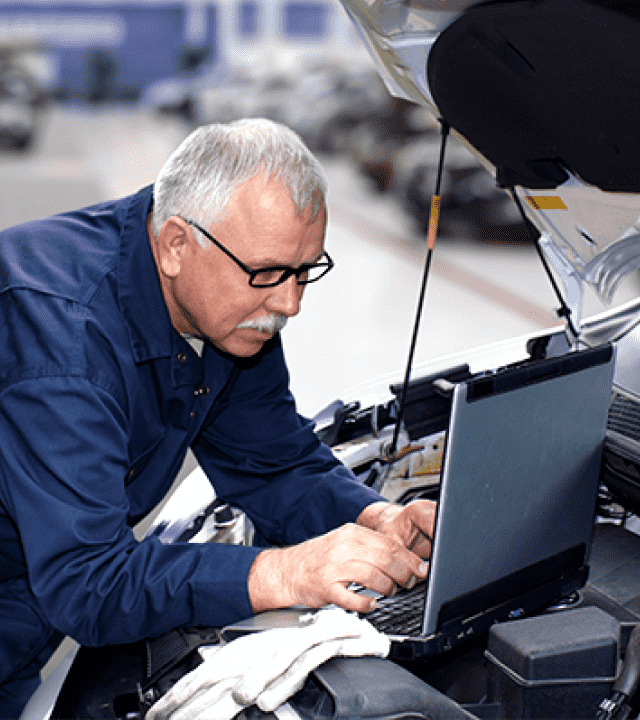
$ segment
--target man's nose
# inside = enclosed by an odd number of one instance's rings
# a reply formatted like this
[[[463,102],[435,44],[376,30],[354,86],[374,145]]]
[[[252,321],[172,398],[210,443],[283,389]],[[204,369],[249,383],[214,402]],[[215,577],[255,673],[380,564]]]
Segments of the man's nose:
[[[297,315],[300,310],[300,305],[305,286],[298,285],[296,277],[292,275],[284,282],[274,287],[272,292],[269,297],[267,304],[270,311],[290,317]]]

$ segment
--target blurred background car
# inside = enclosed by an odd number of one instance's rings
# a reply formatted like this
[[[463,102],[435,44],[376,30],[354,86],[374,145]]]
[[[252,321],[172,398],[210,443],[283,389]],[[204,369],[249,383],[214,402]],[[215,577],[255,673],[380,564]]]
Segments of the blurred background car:
[[[205,113],[202,106],[205,98],[216,95],[229,99],[229,104],[233,107],[233,96],[243,89],[253,89],[254,81],[247,73],[239,69],[223,68],[215,65],[202,67],[195,73],[181,73],[152,82],[143,88],[138,101],[141,107],[159,114],[179,117],[194,125],[202,124]],[[222,117],[225,113],[222,106],[216,110]]]
[[[17,44],[0,46],[0,149],[26,150],[31,147],[36,135],[40,116],[48,101],[47,93],[37,77],[24,61],[24,56],[31,50],[28,46]]]
[[[10,90],[0,87],[0,149],[7,149],[26,150],[31,146],[36,130],[36,120],[34,108],[20,96],[15,94]]]
[[[376,72],[370,67],[350,69],[336,62],[310,64],[300,73],[292,97],[287,100],[284,122],[298,132],[313,151],[327,153],[347,153],[352,145],[354,133],[370,115],[380,112],[390,102],[388,92]]]

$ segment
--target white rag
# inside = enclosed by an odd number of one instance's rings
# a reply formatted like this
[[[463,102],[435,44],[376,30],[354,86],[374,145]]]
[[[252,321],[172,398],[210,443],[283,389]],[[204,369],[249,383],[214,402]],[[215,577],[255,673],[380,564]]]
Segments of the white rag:
[[[246,707],[255,703],[263,712],[272,712],[302,687],[309,673],[328,659],[335,656],[370,656],[387,657],[390,645],[389,640],[375,629],[369,622],[339,608],[331,607],[302,617],[298,627],[272,629],[243,636],[225,645],[201,648],[201,656],[205,659],[198,667],[179,680],[147,713],[146,720],[230,720]]]

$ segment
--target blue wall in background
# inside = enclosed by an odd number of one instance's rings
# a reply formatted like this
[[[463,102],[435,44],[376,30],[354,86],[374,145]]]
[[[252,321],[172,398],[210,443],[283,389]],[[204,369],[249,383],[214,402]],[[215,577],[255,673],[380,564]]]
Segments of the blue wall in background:
[[[330,13],[336,0],[241,0],[217,6],[215,0],[146,0],[142,3],[135,0],[67,0],[63,2],[20,2],[0,0],[0,43],[30,41],[42,43],[50,52],[55,77],[52,90],[63,100],[75,101],[117,99],[136,99],[147,84],[196,69],[200,61],[210,67],[222,58],[226,40],[234,40],[228,47],[234,53],[244,42],[279,41],[303,47],[330,40],[331,31]],[[233,34],[233,38],[220,37],[221,27]],[[234,57],[223,58],[233,64]],[[231,13],[230,19],[222,13]]]
[[[50,50],[57,70],[56,89],[62,99],[96,101],[113,98],[135,98],[147,83],[176,74],[192,65],[200,58],[215,62],[218,53],[216,7],[211,4],[203,8],[203,25],[197,43],[190,41],[186,31],[188,8],[180,4],[90,3],[54,3],[41,4],[0,4],[0,19],[1,41],[6,42],[12,39],[42,41]]]

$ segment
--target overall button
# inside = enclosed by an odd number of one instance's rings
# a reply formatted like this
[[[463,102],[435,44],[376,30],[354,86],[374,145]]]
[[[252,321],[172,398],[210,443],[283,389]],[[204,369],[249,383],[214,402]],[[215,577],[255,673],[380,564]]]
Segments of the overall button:
[[[182,351],[181,351],[177,354],[177,358],[180,363],[183,363],[187,361],[187,356],[186,352]]]
[[[194,391],[194,396],[205,396],[209,394],[210,390],[208,386],[204,385]]]

